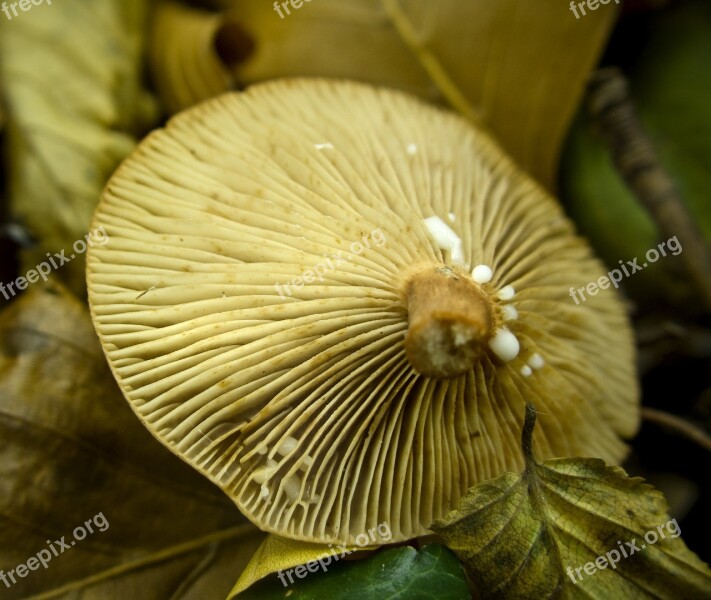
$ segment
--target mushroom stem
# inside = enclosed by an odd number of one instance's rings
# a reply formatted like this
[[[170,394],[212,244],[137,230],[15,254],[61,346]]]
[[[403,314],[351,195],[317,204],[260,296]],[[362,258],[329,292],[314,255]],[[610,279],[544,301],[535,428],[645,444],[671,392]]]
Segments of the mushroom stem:
[[[406,283],[409,324],[405,340],[406,355],[413,368],[421,374],[441,379],[453,378],[469,370],[485,348],[486,343],[493,333],[493,309],[487,294],[471,280],[448,268],[437,268],[416,274]]]

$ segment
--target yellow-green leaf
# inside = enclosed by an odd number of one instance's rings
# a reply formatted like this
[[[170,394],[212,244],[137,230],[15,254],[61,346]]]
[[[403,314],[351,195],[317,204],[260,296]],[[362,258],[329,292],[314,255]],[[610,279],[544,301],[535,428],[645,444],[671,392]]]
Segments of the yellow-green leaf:
[[[40,3],[10,19],[0,15],[0,90],[6,118],[9,197],[13,218],[26,227],[37,242],[35,247],[24,252],[22,270],[26,272],[45,259],[47,252],[54,253],[66,249],[69,257],[73,243],[87,235],[92,214],[104,184],[117,165],[134,147],[136,134],[144,130],[155,108],[142,88],[142,53],[146,3],[138,0],[62,0],[50,4]],[[83,292],[85,263],[81,255],[61,269],[60,276],[77,293]]]
[[[669,518],[665,498],[640,478],[630,478],[620,467],[608,467],[599,459],[576,458],[552,459],[538,465],[533,459],[530,448],[535,413],[529,408],[524,429],[524,450],[528,465],[521,476],[510,473],[472,488],[458,508],[432,527],[463,562],[473,585],[483,597],[511,600],[535,598],[636,599],[702,600],[711,597],[711,569],[686,547],[680,536],[680,529],[676,521]]]
[[[320,560],[335,564],[340,560],[347,558],[356,558],[355,552],[370,550],[375,547],[354,547],[318,544],[289,539],[274,535],[269,535],[255,553],[231,593],[231,598],[252,586],[256,582],[274,573],[287,570],[297,566]]]

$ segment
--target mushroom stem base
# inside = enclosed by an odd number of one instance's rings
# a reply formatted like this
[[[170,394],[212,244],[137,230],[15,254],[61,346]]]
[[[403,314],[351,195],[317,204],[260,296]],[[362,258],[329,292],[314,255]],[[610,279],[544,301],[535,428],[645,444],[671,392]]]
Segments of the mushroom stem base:
[[[409,318],[408,331],[405,338],[406,355],[413,368],[421,374],[442,379],[457,377],[469,370],[482,353],[493,331],[493,309],[487,294],[474,282],[448,268],[438,268],[416,274],[407,282],[407,299]]]

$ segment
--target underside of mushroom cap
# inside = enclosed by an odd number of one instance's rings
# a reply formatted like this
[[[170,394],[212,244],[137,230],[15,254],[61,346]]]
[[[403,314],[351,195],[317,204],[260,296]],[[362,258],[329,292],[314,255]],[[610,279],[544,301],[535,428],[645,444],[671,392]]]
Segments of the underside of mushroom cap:
[[[350,82],[285,79],[207,101],[179,115],[143,141],[112,177],[97,209],[94,226],[104,226],[111,243],[89,250],[87,276],[93,319],[116,378],[137,415],[160,441],[211,479],[262,529],[295,539],[344,543],[386,521],[396,542],[424,534],[431,523],[452,509],[470,486],[522,466],[519,441],[525,402],[533,401],[540,413],[534,438],[538,457],[586,455],[618,462],[626,452],[620,437],[633,434],[638,424],[638,393],[633,364],[632,336],[622,306],[612,290],[576,305],[567,292],[598,279],[605,271],[551,197],[516,168],[493,141],[460,118],[400,93]],[[456,294],[438,293],[445,278]]]

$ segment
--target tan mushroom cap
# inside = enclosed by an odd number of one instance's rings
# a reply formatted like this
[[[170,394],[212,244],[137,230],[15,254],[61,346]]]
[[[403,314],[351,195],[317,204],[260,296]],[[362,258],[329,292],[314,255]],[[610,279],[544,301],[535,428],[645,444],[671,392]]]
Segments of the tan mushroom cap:
[[[181,114],[143,141],[112,177],[97,209],[94,226],[104,226],[111,242],[88,252],[88,285],[93,318],[115,376],[138,416],[158,439],[220,486],[252,521],[265,530],[296,539],[345,543],[385,521],[398,541],[426,533],[429,525],[454,507],[470,485],[522,467],[519,443],[525,401],[533,401],[540,413],[535,435],[537,457],[591,455],[616,463],[627,451],[619,436],[632,436],[638,424],[638,399],[630,329],[613,288],[576,305],[567,292],[602,277],[604,270],[553,199],[512,164],[489,138],[457,116],[429,106],[404,94],[349,82],[286,79],[208,101]],[[431,220],[459,236],[462,256],[436,239]],[[496,341],[519,342],[515,358],[496,348]],[[477,264],[491,268],[491,278],[471,275]]]

